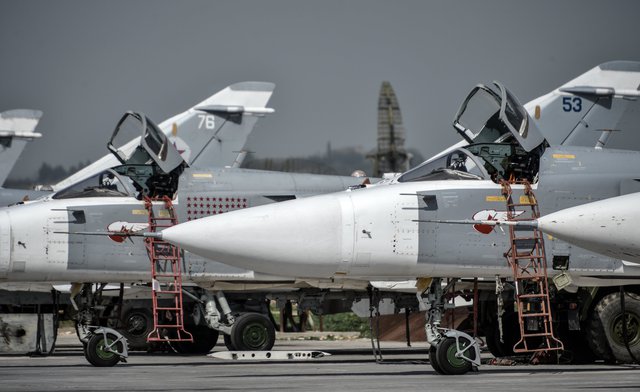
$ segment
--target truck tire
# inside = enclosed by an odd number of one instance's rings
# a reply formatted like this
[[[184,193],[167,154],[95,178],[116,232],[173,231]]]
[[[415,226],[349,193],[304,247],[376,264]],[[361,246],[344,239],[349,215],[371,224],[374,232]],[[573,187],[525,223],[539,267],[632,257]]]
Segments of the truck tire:
[[[234,348],[239,351],[266,351],[271,350],[275,342],[275,328],[272,322],[264,315],[257,313],[245,313],[237,317],[232,327],[231,334],[231,341]]]
[[[616,292],[604,296],[594,308],[588,325],[589,342],[594,352],[608,362],[630,363],[634,360],[629,354],[626,347],[622,329],[623,320],[627,322],[627,339],[629,347],[635,357],[640,359],[640,296],[634,293],[626,292],[625,301],[626,318],[622,316],[620,302],[620,293]]]

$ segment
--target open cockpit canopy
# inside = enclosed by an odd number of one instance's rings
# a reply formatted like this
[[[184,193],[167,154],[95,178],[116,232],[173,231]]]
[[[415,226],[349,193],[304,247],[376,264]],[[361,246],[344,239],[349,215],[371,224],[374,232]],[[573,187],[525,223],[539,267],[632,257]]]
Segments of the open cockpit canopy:
[[[476,180],[489,179],[495,182],[513,179],[535,182],[538,170],[540,157],[547,144],[543,135],[530,119],[526,110],[511,93],[498,82],[494,82],[493,89],[482,84],[475,87],[463,102],[454,119],[453,126],[469,144],[467,146],[450,149],[401,175],[397,182],[447,180]]]
[[[454,128],[470,143],[512,143],[519,144],[525,151],[530,152],[542,144],[546,139],[530,119],[524,107],[518,102],[517,98],[498,82],[494,82],[494,89],[482,84],[475,87],[466,98],[455,116],[453,123]]]
[[[131,112],[127,112],[119,121],[108,144],[108,148],[124,165],[132,165],[149,164],[153,162],[165,173],[170,173],[175,169],[182,165],[184,161],[174,145],[170,142],[165,134],[159,129],[157,125],[141,113]],[[132,136],[140,136],[130,142]],[[127,140],[127,144],[122,142]]]

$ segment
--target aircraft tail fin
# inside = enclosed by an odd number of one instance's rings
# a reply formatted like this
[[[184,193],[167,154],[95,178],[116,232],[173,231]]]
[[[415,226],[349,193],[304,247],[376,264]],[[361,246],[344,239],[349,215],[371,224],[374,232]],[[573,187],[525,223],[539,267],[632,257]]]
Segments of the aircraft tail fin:
[[[222,167],[232,165],[236,160],[238,152],[242,150],[259,117],[274,111],[266,106],[276,85],[266,82],[241,82],[229,86],[183,112],[168,119],[159,124],[160,129],[165,133],[184,159],[189,165]],[[53,186],[53,190],[58,190],[99,173],[102,171],[121,164],[114,155],[109,154]],[[139,139],[134,139],[122,148],[136,148]]]
[[[34,131],[43,113],[41,111],[28,109],[17,109],[7,111],[0,113],[0,186],[4,183],[22,152],[27,142],[36,138],[40,138],[43,135]]]
[[[637,124],[640,120],[640,62],[626,61],[611,61],[597,66],[557,88],[553,91],[526,104],[530,116],[551,144],[618,148],[640,150],[640,142],[635,135]]]
[[[160,126],[181,153],[184,160],[191,166],[207,167],[212,166],[222,167],[234,164],[239,152],[243,150],[248,137],[252,131],[259,117],[275,112],[266,106],[273,92],[275,84],[266,82],[242,82],[231,85],[193,107],[187,111],[163,122]]]

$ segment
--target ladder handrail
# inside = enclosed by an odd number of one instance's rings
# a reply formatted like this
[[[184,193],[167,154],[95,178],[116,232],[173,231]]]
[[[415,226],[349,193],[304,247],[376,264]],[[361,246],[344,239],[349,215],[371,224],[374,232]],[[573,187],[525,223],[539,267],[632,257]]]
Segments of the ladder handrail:
[[[529,228],[531,235],[527,237],[516,237],[515,226],[509,226],[510,249],[504,254],[513,272],[520,331],[520,340],[514,345],[513,352],[534,352],[558,350],[564,350],[563,343],[553,335],[553,318],[550,304],[546,256],[543,235],[537,228]],[[529,220],[537,219],[540,215],[536,197],[530,183],[525,180],[520,181],[501,181],[502,193],[506,202],[508,221]],[[520,198],[521,203],[513,203],[513,184],[524,185],[523,191],[524,195]],[[538,319],[539,330],[529,334],[525,328],[525,319]],[[531,216],[524,218],[516,213],[516,207],[529,207]],[[521,293],[520,288],[526,286],[527,292]],[[522,203],[522,198],[527,198],[528,203]],[[526,249],[521,248],[526,240]],[[529,344],[539,344],[534,348]],[[533,338],[539,340],[529,341]],[[519,230],[521,236],[523,230]],[[542,342],[538,339],[542,337]]]
[[[184,341],[193,342],[193,335],[184,329],[184,314],[182,290],[182,279],[180,250],[174,245],[162,240],[147,236],[145,243],[151,266],[151,279],[153,316],[154,328],[147,336],[147,341]],[[152,233],[157,231],[158,227],[169,227],[165,224],[158,225],[156,221],[170,221],[172,226],[178,223],[172,201],[169,197],[165,196],[161,198],[144,197],[144,204],[148,214],[149,229]],[[153,201],[161,201],[168,212],[169,217],[156,217],[153,207]],[[158,306],[158,295],[173,296],[173,306]],[[162,336],[159,329],[175,330],[176,336]],[[163,312],[164,318],[160,321],[159,312]],[[170,286],[163,290],[162,284]]]

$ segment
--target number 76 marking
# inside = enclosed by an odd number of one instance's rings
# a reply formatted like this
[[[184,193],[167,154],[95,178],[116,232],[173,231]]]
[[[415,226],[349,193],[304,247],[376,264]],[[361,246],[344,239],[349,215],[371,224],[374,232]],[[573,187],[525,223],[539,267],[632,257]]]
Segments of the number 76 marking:
[[[199,122],[198,128],[202,130],[203,126],[207,129],[214,129],[215,127],[215,117],[212,115],[208,115],[200,114],[202,115],[198,115],[199,121]]]

